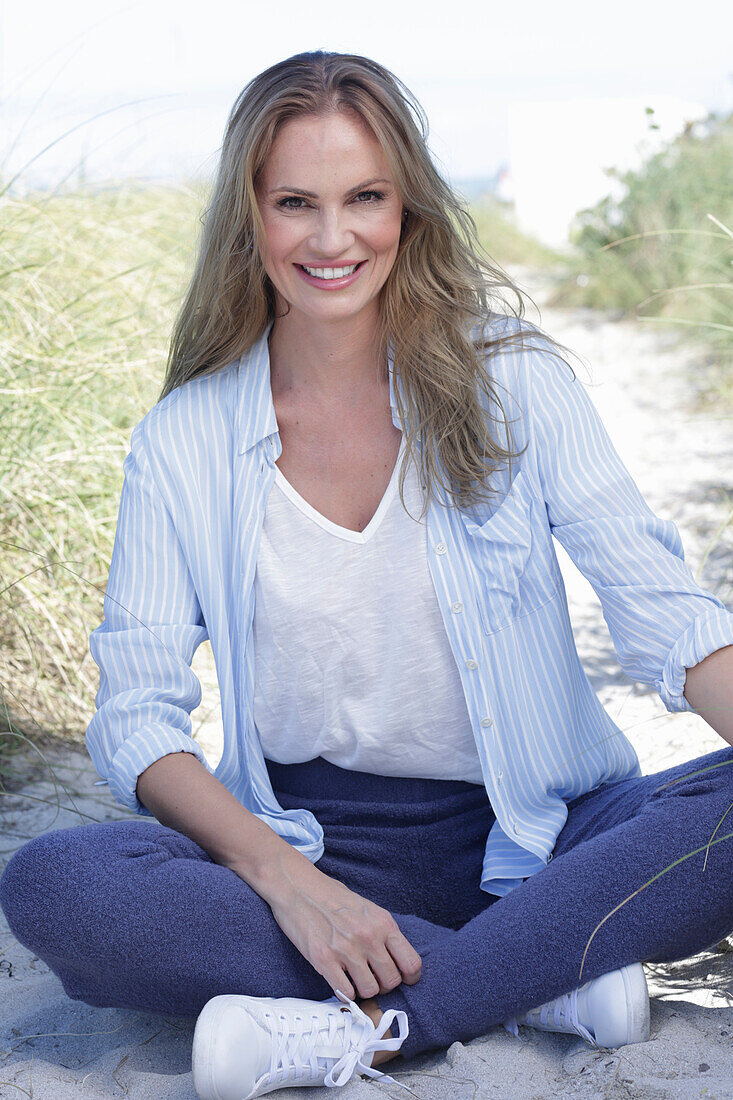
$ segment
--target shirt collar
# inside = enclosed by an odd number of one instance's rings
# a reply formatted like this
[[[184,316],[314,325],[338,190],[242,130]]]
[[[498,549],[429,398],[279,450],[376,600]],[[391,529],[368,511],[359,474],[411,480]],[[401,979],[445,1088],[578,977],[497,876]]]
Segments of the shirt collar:
[[[395,396],[395,387],[394,380],[396,378],[399,391],[402,399],[403,407],[406,407],[406,402],[403,384],[398,370],[395,368],[393,360],[393,350],[391,344],[387,348],[390,398],[390,404],[392,412],[392,420],[394,426],[404,432],[406,429],[403,425],[398,412]]]
[[[263,439],[277,433],[278,429],[271,389],[268,338],[273,322],[271,321],[261,335],[239,360],[238,369],[239,396],[237,418],[238,454],[243,454]]]
[[[238,379],[239,393],[237,421],[238,454],[243,454],[262,440],[279,433],[272,395],[268,338],[274,321],[271,321],[261,335],[240,359],[238,365]],[[398,413],[395,396],[395,378],[404,403],[404,388],[398,372],[394,367],[391,345],[388,350],[389,391],[393,425],[404,431]]]

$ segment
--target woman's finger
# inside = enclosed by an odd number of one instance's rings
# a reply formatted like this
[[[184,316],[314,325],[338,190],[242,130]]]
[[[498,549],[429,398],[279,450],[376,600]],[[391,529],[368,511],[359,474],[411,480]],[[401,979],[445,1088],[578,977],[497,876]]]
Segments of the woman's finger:
[[[419,978],[421,973],[422,961],[421,957],[398,928],[385,937],[385,943],[404,980],[408,984],[414,984]]]
[[[332,968],[330,968],[323,975],[335,994],[337,989],[344,993],[349,999],[354,1000],[356,996],[356,991],[344,969],[335,964]]]
[[[372,972],[366,962],[360,962],[352,960],[347,963],[348,971],[358,992],[359,997],[364,998],[371,998],[375,996],[379,993],[379,984],[378,980]]]
[[[380,985],[380,992],[385,993],[397,987],[402,981],[402,975],[395,961],[385,947],[380,952],[370,955],[368,962]]]

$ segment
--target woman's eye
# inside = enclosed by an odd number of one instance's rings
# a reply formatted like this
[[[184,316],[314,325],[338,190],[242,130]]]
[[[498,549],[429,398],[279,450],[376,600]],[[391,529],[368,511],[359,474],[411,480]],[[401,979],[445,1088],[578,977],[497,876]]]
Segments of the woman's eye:
[[[360,199],[364,195],[372,196],[373,198],[368,201],[381,201],[384,197],[384,193],[379,191],[364,191],[358,194],[356,199]]]
[[[358,205],[365,205],[376,204],[384,199],[384,193],[380,191],[368,190],[359,193],[355,199]],[[278,201],[277,206],[280,208],[290,210],[299,210],[303,207],[290,204],[304,202],[303,199],[297,196],[286,196]],[[367,196],[367,200],[361,201],[363,196]]]

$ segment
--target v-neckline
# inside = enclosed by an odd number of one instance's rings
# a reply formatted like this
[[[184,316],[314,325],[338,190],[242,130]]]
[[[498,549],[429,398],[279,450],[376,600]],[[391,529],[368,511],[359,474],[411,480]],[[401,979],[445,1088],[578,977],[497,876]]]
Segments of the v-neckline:
[[[403,454],[405,438],[402,433],[397,456],[390,479],[382,498],[373,516],[365,528],[360,532],[342,526],[330,520],[316,509],[294,488],[281,471],[275,463],[275,481],[288,498],[307,516],[324,530],[344,540],[360,544],[364,544],[372,538],[380,526],[395,494],[400,463]]]

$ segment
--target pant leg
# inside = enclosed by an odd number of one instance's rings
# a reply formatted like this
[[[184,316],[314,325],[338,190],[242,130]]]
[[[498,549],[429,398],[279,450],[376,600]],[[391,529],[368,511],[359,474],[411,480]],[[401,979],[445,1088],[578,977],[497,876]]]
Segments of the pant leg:
[[[568,803],[568,819],[558,838],[551,863],[504,897],[496,899],[458,930],[414,925],[412,916],[397,917],[400,927],[423,957],[422,975],[414,986],[402,985],[377,999],[381,1009],[398,1008],[407,1012],[411,1030],[400,1051],[404,1058],[479,1036],[511,1017],[538,1006],[602,974],[633,962],[677,960],[712,946],[733,930],[733,811],[718,825],[733,803],[733,748],[725,748],[659,773],[612,782]],[[584,953],[594,929],[613,908],[677,859],[681,861],[615,912],[594,935],[581,969]],[[682,858],[712,840],[709,850]],[[721,765],[699,775],[690,774],[712,765]]]
[[[192,839],[151,819],[138,818],[50,831],[25,844],[13,855],[0,879],[0,903],[16,940],[39,956],[59,978],[68,996],[95,1006],[133,1008],[182,1015],[196,1015],[211,997],[225,993],[326,1000],[334,991],[280,930],[267,903],[231,870],[216,863]],[[490,828],[485,791],[474,784],[413,780],[346,772],[322,760],[278,769],[308,799],[275,790],[283,807],[309,803],[324,826],[326,850],[317,867],[383,907],[412,915],[414,932],[425,940],[435,925],[417,915],[423,910],[436,919],[466,920],[485,903],[479,889],[480,857],[472,852],[476,813]],[[441,891],[427,897],[420,868],[422,830],[436,828],[441,814],[450,813],[454,806],[462,808],[462,856],[479,860],[456,880],[471,883],[473,896],[463,907],[456,894],[449,905]],[[418,798],[434,791],[449,795],[435,812]],[[467,790],[471,805],[460,794]]]
[[[686,957],[718,941],[733,927],[733,902],[728,838],[710,847],[705,871],[701,877],[703,853],[681,862],[607,920],[591,945],[580,979],[580,962],[590,933],[607,912],[670,862],[706,842],[733,799],[733,767],[724,767],[661,789],[663,785],[708,764],[733,762],[733,750],[725,749],[665,772],[606,785],[572,802],[551,863],[500,900],[478,891],[482,850],[493,816],[474,787],[438,813],[433,802],[403,806],[398,798],[384,805],[370,796],[369,806],[310,802],[319,819],[327,816],[327,853],[318,866],[389,910],[424,960],[421,980],[378,997],[381,1007],[406,1010],[411,1031],[400,1052],[406,1057],[480,1035],[507,1019],[628,962]],[[0,903],[18,940],[32,949],[60,976],[68,995],[91,1003],[193,1015],[217,992],[324,999],[332,990],[280,931],[267,905],[229,869],[220,867],[189,839],[154,822],[132,821],[59,830],[33,840],[13,856],[0,882]],[[415,796],[411,781],[398,789]]]
[[[239,992],[257,996],[300,996],[322,1000],[333,992],[281,931],[265,901],[232,871],[212,861],[205,851],[187,837],[154,821],[132,820],[80,826],[48,832],[27,843],[12,856],[0,880],[0,901],[12,933],[20,943],[36,953],[58,975],[68,996],[95,1006],[135,1008],[181,1015],[196,1015],[215,994]]]

